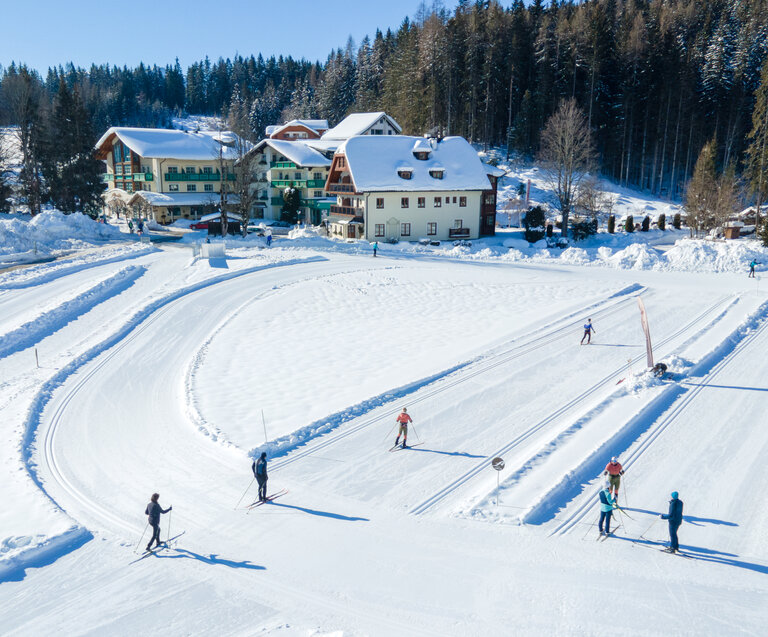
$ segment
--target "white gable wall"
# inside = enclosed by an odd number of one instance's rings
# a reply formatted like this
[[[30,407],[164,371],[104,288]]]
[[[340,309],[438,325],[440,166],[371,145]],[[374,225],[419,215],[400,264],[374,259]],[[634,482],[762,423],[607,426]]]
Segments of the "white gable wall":
[[[365,227],[365,237],[368,241],[395,239],[407,241],[416,241],[422,238],[450,240],[449,231],[460,220],[462,227],[469,229],[469,236],[464,238],[476,239],[479,235],[480,227],[481,191],[436,191],[432,192],[370,192],[363,195]],[[428,223],[436,223],[436,234],[429,235]],[[403,235],[402,223],[410,224],[410,235]],[[376,236],[377,225],[384,225],[384,236]],[[417,200],[422,197],[425,199],[425,208],[419,208]],[[407,197],[409,204],[408,208],[403,208],[400,201]],[[383,199],[384,208],[377,208],[377,199]],[[459,206],[461,197],[466,197],[466,207]],[[440,207],[435,204],[435,197],[440,197],[441,203]]]

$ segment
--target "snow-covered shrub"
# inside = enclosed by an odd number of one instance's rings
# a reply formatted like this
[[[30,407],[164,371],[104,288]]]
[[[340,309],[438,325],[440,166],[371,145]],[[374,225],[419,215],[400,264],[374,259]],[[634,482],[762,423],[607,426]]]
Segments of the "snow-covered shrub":
[[[647,214],[642,221],[641,230],[643,232],[648,232],[650,229],[650,218]]]
[[[673,222],[672,224],[674,229],[679,230],[681,227],[681,217],[680,213],[676,213],[673,218]]]
[[[663,213],[661,213],[658,218],[657,225],[658,229],[662,231],[666,230],[666,215]]]
[[[530,243],[535,243],[544,237],[546,232],[546,216],[542,206],[537,206],[527,211],[525,218],[525,239]]]
[[[627,216],[624,226],[625,231],[629,233],[634,232],[634,220],[632,215]]]
[[[575,241],[581,241],[597,233],[597,219],[590,219],[576,218],[571,226],[571,235]]]
[[[614,234],[615,232],[615,215],[611,214],[608,218],[607,226],[607,230],[609,234]]]

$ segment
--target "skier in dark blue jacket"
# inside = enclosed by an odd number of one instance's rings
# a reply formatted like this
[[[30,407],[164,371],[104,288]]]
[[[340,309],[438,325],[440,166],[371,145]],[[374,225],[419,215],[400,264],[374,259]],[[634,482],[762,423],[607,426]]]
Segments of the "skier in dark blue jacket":
[[[259,486],[258,493],[258,497],[261,502],[266,501],[267,497],[267,482],[268,478],[267,471],[267,465],[266,452],[262,452],[260,458],[252,464],[252,469]]]
[[[159,493],[155,493],[151,496],[151,500],[145,509],[145,513],[148,517],[148,523],[153,527],[153,534],[146,548],[147,551],[150,551],[152,546],[153,541],[156,542],[156,546],[160,546],[160,514],[164,514],[172,510],[172,506],[164,510],[162,508],[158,503],[159,497]]]
[[[584,334],[581,341],[582,346],[586,337],[587,340],[587,344],[591,344],[591,334],[595,331],[590,318],[584,326]]]
[[[671,499],[669,503],[669,510],[668,514],[662,514],[660,518],[668,520],[669,525],[670,545],[668,549],[664,549],[668,552],[674,553],[679,551],[679,547],[677,531],[683,520],[683,503],[678,497],[678,492],[674,490],[671,494]]]

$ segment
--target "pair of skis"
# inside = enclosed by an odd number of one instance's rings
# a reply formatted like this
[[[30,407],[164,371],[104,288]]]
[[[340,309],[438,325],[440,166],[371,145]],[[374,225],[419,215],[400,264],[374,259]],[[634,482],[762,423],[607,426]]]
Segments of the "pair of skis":
[[[166,549],[171,549],[178,539],[180,537],[184,535],[187,531],[183,531],[171,538],[170,538],[158,545],[151,549],[145,549],[142,555],[132,563],[138,562],[151,555],[153,555],[161,550]]]
[[[268,495],[265,500],[258,500],[247,506],[248,513],[263,504],[271,502],[276,499],[288,493],[288,489],[283,489],[275,493]]]
[[[398,444],[394,446],[387,451],[391,452],[397,451],[399,450],[408,449],[419,446],[425,443],[421,442],[420,442],[415,444],[402,446],[403,445]]]
[[[604,541],[609,537],[613,536],[618,529],[622,527],[621,523],[619,525],[612,530],[612,531],[605,533],[601,533],[596,540],[597,541]]]

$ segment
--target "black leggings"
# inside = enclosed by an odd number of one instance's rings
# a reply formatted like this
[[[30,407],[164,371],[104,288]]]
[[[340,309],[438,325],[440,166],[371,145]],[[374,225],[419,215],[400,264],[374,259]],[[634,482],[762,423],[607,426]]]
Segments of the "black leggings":
[[[267,495],[267,477],[257,477],[258,485],[259,485],[258,494],[259,499],[266,499]]]
[[[152,543],[156,541],[157,545],[161,544],[160,539],[160,534],[161,532],[159,523],[156,525],[151,525],[153,529],[153,534],[148,544],[148,547],[151,547]]]

